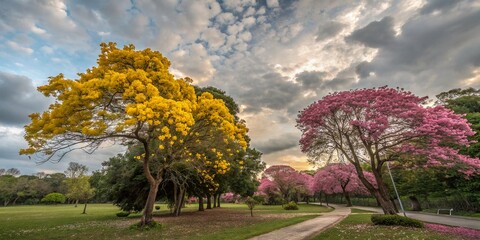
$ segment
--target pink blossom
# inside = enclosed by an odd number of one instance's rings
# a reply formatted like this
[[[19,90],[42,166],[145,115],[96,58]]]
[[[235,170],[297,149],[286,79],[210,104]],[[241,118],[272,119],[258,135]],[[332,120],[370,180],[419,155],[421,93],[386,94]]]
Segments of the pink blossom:
[[[351,164],[347,164],[337,163],[335,164],[330,164],[323,168],[318,170],[313,179],[312,188],[314,192],[322,192],[327,194],[340,193],[368,194],[368,191],[358,177],[356,173],[356,168]],[[375,181],[372,173],[364,171],[364,174],[370,182],[375,183]]]
[[[232,203],[239,199],[240,197],[240,196],[231,192],[227,192],[229,193],[225,193],[221,195],[221,197],[223,201],[228,203]]]
[[[461,227],[454,227],[436,224],[425,224],[425,228],[444,233],[459,235],[469,237],[473,239],[480,239],[480,230],[473,229]]]
[[[275,165],[266,169],[264,172],[258,188],[258,191],[266,195],[272,196],[276,195],[280,196],[285,199],[289,199],[294,197],[294,195],[312,195],[311,186],[311,182],[313,177],[305,173],[301,173],[297,171],[291,167],[286,165]]]

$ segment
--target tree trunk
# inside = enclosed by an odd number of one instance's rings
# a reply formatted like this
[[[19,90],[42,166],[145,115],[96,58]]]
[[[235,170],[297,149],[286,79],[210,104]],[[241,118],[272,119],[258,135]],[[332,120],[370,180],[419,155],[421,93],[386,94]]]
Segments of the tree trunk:
[[[82,214],[86,214],[86,212],[88,200],[85,200],[83,212]]]
[[[392,203],[397,214],[398,212],[399,214],[399,211],[395,202],[395,199],[394,198],[390,198],[390,200]]]
[[[379,191],[375,191],[373,194],[375,197],[378,203],[382,209],[385,215],[386,214],[395,215],[398,213],[395,211],[395,207],[387,196],[387,198],[383,197]]]
[[[417,196],[409,196],[409,198],[411,202],[412,211],[422,211],[421,205],[417,198],[415,197]]]
[[[218,194],[217,197],[217,207],[220,208],[220,206],[221,194]]]
[[[217,194],[213,194],[213,208],[216,208],[217,206],[217,200],[216,202],[217,198]]]
[[[210,194],[207,194],[207,205],[206,209],[212,209],[212,205],[211,196]]]
[[[78,203],[79,200],[77,198],[75,201],[75,207],[77,207]]]
[[[325,201],[327,206],[329,206],[328,200],[328,196],[329,195],[325,194]]]
[[[178,192],[177,190],[178,195],[176,197],[176,201],[174,205],[174,216],[178,216],[180,215],[182,206],[183,206],[185,194],[185,189],[183,187],[179,187]]]
[[[198,197],[199,203],[199,207],[198,211],[204,211],[204,205],[203,196],[199,196],[201,197]]]
[[[344,191],[343,194],[344,192],[344,196],[345,198],[347,203],[347,207],[351,207],[352,205],[351,199],[348,192]]]
[[[145,206],[143,215],[141,219],[141,222],[142,226],[149,224],[153,221],[153,211],[157,193],[160,181],[157,181],[153,183],[150,183],[150,188],[149,192]]]
[[[376,188],[367,180],[363,173],[362,169],[358,164],[354,164],[359,178],[364,185],[376,199],[379,206],[381,207],[385,214],[389,214],[396,215],[397,211],[395,211],[395,207],[390,200],[388,189],[385,183],[384,183],[381,171],[381,168],[375,169],[375,167],[372,171],[374,175],[377,184]]]
[[[16,197],[12,203],[12,205],[15,205],[17,200],[18,200],[19,197]]]
[[[178,199],[177,200],[178,196],[178,187],[176,183],[177,182],[173,182],[173,199],[174,197],[172,206],[169,212],[175,216],[176,210],[177,207],[176,207]]]

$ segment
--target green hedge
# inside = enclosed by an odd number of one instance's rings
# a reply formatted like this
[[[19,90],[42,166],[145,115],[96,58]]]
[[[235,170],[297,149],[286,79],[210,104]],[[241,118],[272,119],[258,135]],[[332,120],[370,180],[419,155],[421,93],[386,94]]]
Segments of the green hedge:
[[[118,218],[119,217],[128,217],[130,214],[130,212],[120,212],[116,214]]]
[[[371,217],[371,221],[376,225],[393,225],[411,227],[419,228],[423,228],[424,226],[422,222],[418,220],[402,216],[395,215],[391,215],[373,214]]]

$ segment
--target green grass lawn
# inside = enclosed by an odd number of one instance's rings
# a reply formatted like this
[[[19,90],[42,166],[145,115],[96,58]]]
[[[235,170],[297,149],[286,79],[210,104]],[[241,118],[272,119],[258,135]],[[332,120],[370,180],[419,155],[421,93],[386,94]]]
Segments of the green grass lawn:
[[[364,240],[371,239],[396,239],[403,240],[420,239],[443,240],[452,240],[463,239],[457,236],[441,234],[431,230],[396,226],[377,226],[372,224],[370,220],[371,214],[354,214],[350,215],[341,222],[333,227],[323,232],[314,238],[315,240],[332,239],[360,239]]]
[[[321,214],[321,213],[333,211],[333,209],[328,207],[310,204],[299,204],[299,209],[297,210],[285,210],[280,206],[282,205],[256,205],[254,209],[254,214],[259,214],[280,213],[316,213]],[[241,211],[245,210],[246,206],[243,204],[222,204],[221,207],[225,207],[225,208],[241,210]]]
[[[283,219],[277,219],[270,221],[265,221],[257,223],[253,225],[249,225],[241,227],[223,229],[217,232],[211,234],[196,236],[195,239],[216,240],[224,240],[222,239],[237,240],[246,239],[269,232],[273,230],[281,228],[308,220],[318,216],[319,215],[305,215],[291,218]],[[190,236],[185,239],[191,239],[191,236]]]
[[[359,209],[355,208],[351,208],[351,213],[375,213],[375,212],[367,210]]]
[[[480,218],[480,213],[473,213],[469,214],[464,215],[466,216]]]
[[[4,207],[0,208],[0,239],[137,239],[153,238],[158,239],[244,239],[316,217],[323,212],[331,210],[325,207],[312,205],[300,205],[300,211],[287,211],[278,206],[257,206],[254,210],[254,217],[250,217],[250,213],[245,204],[222,204],[222,207],[202,212],[197,212],[198,204],[187,205],[180,217],[169,217],[167,206],[162,204],[160,211],[155,211],[155,220],[161,223],[162,227],[146,231],[133,230],[128,227],[139,221],[140,214],[133,214],[126,218],[119,218],[114,214],[120,211],[117,207],[110,204],[88,204],[87,214],[81,214],[84,205],[80,205],[76,208],[72,205],[43,206],[45,205]]]

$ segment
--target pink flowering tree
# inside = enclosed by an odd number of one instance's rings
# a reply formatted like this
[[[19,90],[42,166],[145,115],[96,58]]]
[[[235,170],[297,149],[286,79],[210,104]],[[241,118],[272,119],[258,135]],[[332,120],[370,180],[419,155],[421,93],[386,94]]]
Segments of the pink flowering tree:
[[[459,154],[452,146],[467,145],[471,142],[466,138],[474,134],[466,120],[460,115],[456,114],[442,106],[430,107],[422,106],[427,97],[418,97],[409,92],[402,90],[383,87],[375,89],[362,89],[333,93],[314,103],[300,113],[297,120],[297,126],[302,132],[302,137],[300,141],[302,151],[306,153],[312,161],[321,161],[337,152],[355,167],[358,177],[368,190],[377,200],[385,214],[396,214],[395,207],[389,199],[389,191],[383,180],[383,168],[386,162],[392,162],[400,166],[443,166],[448,167],[457,166],[464,174],[475,174],[480,167],[480,160]],[[377,187],[365,176],[362,164],[368,165],[372,170]]]
[[[313,196],[314,193],[312,188],[313,176],[303,172],[300,172],[297,176],[298,180],[297,181],[299,184],[297,188],[297,199],[299,200],[303,198],[307,203],[309,202],[309,198]]]
[[[307,174],[298,172],[293,168],[289,166],[285,165],[275,165],[266,169],[263,174],[258,190],[266,195],[269,199],[270,204],[276,198],[280,198],[285,201],[297,200],[302,196],[310,194],[310,178],[312,177]]]
[[[223,194],[222,193],[221,198],[222,200],[227,203],[234,203],[241,198],[240,197],[238,194],[237,194],[230,192],[228,192]]]
[[[316,192],[322,192],[326,194],[340,193],[343,194],[347,202],[347,206],[352,206],[350,194],[360,194],[365,195],[370,193],[365,187],[358,177],[356,173],[355,167],[351,164],[336,163],[334,164],[330,164],[323,168],[318,170],[313,179],[313,190]],[[363,171],[365,176],[376,188],[376,182],[371,172]]]
[[[260,184],[258,188],[258,195],[259,195],[265,196],[265,202],[268,204],[273,204],[277,202],[276,198],[277,199],[281,198],[281,193],[276,183],[265,177],[260,180]]]

